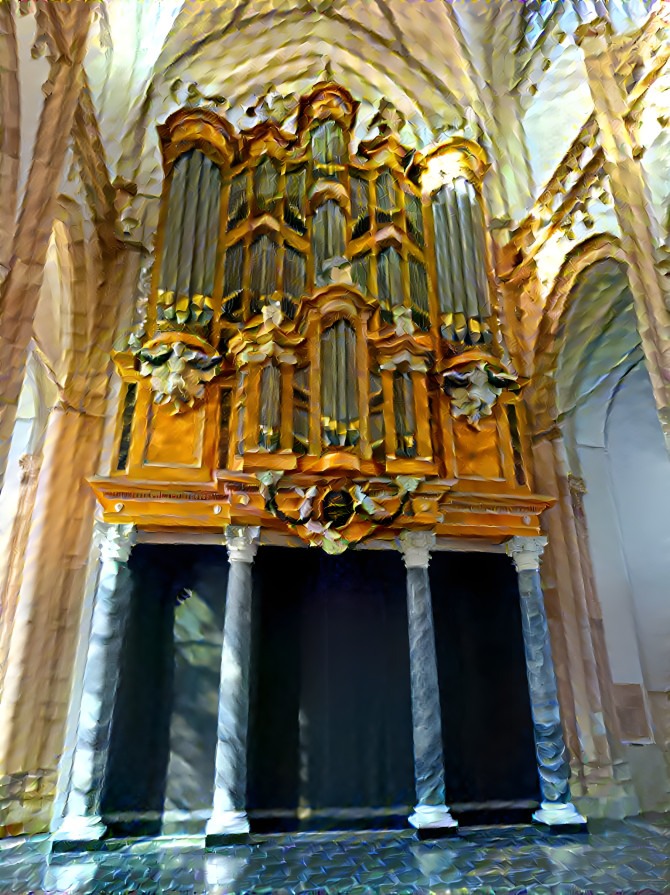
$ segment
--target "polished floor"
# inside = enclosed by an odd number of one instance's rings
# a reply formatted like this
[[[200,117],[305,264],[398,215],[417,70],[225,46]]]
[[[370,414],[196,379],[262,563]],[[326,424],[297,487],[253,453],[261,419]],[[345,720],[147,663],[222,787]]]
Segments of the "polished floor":
[[[572,895],[579,893],[670,893],[670,815],[648,815],[623,821],[591,821],[589,834],[550,835],[531,826],[475,827],[461,829],[457,838],[435,841],[420,841],[410,832],[324,833],[252,837],[251,843],[207,851],[195,840],[172,838],[108,842],[101,851],[50,855],[50,840],[46,836],[0,841],[0,895],[12,893],[70,893],[116,895],[123,893],[176,893],[192,895],[203,893],[355,893],[498,893]]]

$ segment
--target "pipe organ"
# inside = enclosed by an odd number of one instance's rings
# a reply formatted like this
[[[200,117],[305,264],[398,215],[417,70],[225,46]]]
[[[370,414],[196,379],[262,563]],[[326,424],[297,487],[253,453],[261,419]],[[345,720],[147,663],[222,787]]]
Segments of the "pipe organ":
[[[131,522],[143,529],[221,530],[227,526],[252,525],[285,532],[336,554],[371,537],[393,540],[402,529],[428,529],[444,537],[484,538],[491,541],[539,533],[539,515],[550,501],[532,493],[521,381],[505,361],[481,187],[487,164],[479,146],[457,138],[424,154],[406,149],[386,127],[377,138],[353,145],[357,104],[343,87],[324,82],[300,100],[293,133],[270,121],[238,134],[224,118],[205,108],[181,109],[159,127],[165,176],[147,324],[114,359],[123,382],[110,473],[91,481],[109,522]]]

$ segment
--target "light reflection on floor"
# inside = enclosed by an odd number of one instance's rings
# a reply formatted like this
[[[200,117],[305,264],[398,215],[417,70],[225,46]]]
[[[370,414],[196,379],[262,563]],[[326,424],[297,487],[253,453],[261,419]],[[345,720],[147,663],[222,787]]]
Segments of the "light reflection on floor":
[[[172,838],[110,843],[104,851],[50,855],[49,837],[0,841],[0,894],[25,893],[54,895],[96,893],[119,895],[126,893],[173,893],[182,895],[289,892],[386,893],[497,893],[575,895],[580,892],[605,893],[661,892],[670,895],[670,815],[649,815],[621,822],[592,820],[589,834],[550,836],[530,826],[465,828],[456,839],[419,842],[411,832],[301,834],[254,837],[251,845],[236,845],[207,852],[193,840]]]

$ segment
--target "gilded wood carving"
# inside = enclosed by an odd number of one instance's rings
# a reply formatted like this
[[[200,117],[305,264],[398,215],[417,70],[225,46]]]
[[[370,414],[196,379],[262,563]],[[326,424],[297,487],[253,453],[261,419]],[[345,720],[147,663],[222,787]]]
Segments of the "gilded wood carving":
[[[371,536],[391,538],[402,528],[431,528],[439,533],[496,539],[538,531],[540,512],[549,502],[531,494],[524,412],[517,395],[524,383],[504,360],[480,186],[487,167],[480,147],[462,139],[446,143],[424,157],[403,147],[388,126],[375,140],[352,144],[357,104],[344,88],[323,82],[299,102],[295,133],[268,122],[240,134],[211,110],[181,110],[161,126],[165,180],[146,330],[114,358],[125,384],[119,409],[113,476],[93,483],[108,517],[148,527],[220,528],[224,524],[255,524],[292,531],[304,541],[336,553]]]

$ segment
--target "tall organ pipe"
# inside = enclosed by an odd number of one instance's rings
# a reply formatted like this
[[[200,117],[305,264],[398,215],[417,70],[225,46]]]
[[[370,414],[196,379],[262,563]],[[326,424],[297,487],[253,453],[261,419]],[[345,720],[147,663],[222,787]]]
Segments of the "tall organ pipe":
[[[453,314],[454,312],[453,329],[454,337],[459,341],[463,340],[467,333],[465,322],[464,296],[465,292],[464,275],[462,259],[462,236],[460,232],[460,226],[457,199],[454,187],[444,187],[448,211],[448,236],[450,255],[450,269],[454,302]]]
[[[187,158],[183,155],[177,161],[173,169],[165,228],[165,234],[161,261],[160,288],[166,291],[173,291],[176,285],[185,201],[187,170]]]
[[[191,296],[204,294],[204,275],[206,262],[207,232],[210,194],[209,187],[209,160],[205,156],[202,161],[198,186],[198,202],[195,225],[190,282],[190,292]]]
[[[463,279],[463,303],[466,320],[479,319],[480,310],[478,303],[476,273],[474,262],[474,234],[472,228],[470,201],[467,190],[468,182],[459,178],[455,183],[456,202],[458,210],[459,228],[461,239],[461,244]]]
[[[161,264],[160,287],[162,291],[190,297],[197,295],[211,296],[213,289],[218,238],[221,185],[221,176],[218,167],[201,152],[194,150],[181,156],[175,164],[170,191]]]
[[[455,301],[451,280],[450,257],[450,251],[448,235],[449,230],[448,211],[446,202],[445,187],[435,194],[433,208],[434,220],[437,285],[440,313],[444,315],[454,313]]]
[[[471,194],[470,208],[471,216],[471,225],[474,236],[474,260],[477,282],[478,305],[484,318],[488,318],[491,314],[488,280],[486,270],[486,252],[485,235],[483,214],[475,193],[474,187],[468,182],[469,190]]]
[[[481,339],[480,328],[486,339],[486,320],[490,315],[485,262],[484,225],[475,190],[472,184],[463,177],[458,177],[441,188],[433,197],[434,232],[440,313],[446,318],[444,332],[446,339],[475,343]],[[473,326],[475,320],[480,326]]]
[[[210,168],[208,190],[209,197],[207,217],[207,237],[206,250],[204,254],[205,260],[205,269],[203,277],[203,293],[208,296],[212,295],[214,287],[217,248],[219,235],[220,219],[221,185],[221,175],[218,167],[208,159]]]
[[[179,263],[177,281],[175,288],[177,299],[181,296],[189,294],[190,287],[191,271],[193,260],[200,174],[202,161],[202,154],[195,151],[188,162],[187,179],[187,190],[185,198],[185,206],[182,230],[182,237],[179,254]]]

